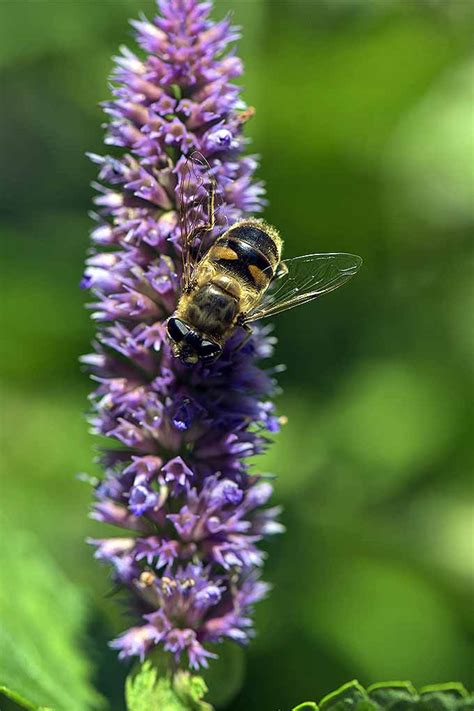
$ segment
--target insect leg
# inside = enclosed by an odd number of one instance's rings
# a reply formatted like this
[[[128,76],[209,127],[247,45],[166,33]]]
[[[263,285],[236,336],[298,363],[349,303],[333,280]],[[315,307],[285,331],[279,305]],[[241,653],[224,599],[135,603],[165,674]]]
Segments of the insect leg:
[[[209,231],[214,230],[215,222],[215,195],[216,185],[214,179],[211,179],[208,198],[208,224],[203,228]]]
[[[251,328],[248,324],[242,323],[241,322],[241,326],[246,332],[246,334],[242,341],[233,348],[231,352],[235,352],[241,350],[246,344],[250,338],[252,336],[253,332]]]
[[[209,231],[213,230],[215,225],[215,195],[216,185],[214,179],[210,178],[210,183],[208,197],[207,214],[207,223],[198,225],[192,230],[191,236],[191,240],[196,232],[201,231],[199,230]]]

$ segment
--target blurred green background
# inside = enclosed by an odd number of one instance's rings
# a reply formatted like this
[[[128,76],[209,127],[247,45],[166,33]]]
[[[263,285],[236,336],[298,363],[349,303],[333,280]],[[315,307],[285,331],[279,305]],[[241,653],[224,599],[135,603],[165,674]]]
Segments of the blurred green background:
[[[272,542],[265,574],[275,589],[257,611],[258,637],[245,655],[240,692],[224,707],[230,711],[282,710],[306,699],[315,699],[354,676],[365,684],[380,680],[409,678],[418,686],[457,678],[472,687],[474,623],[472,612],[473,552],[472,439],[469,410],[474,345],[472,334],[474,299],[470,261],[474,215],[474,12],[469,0],[237,0],[216,3],[216,19],[231,7],[244,32],[239,51],[246,64],[245,97],[258,111],[247,128],[262,159],[260,174],[267,183],[270,204],[265,217],[283,231],[287,257],[313,251],[351,251],[364,256],[364,270],[349,286],[323,300],[277,318],[278,361],[287,363],[278,409],[290,419],[270,450],[254,466],[277,474],[275,501],[283,503],[287,533]],[[1,492],[4,572],[0,609],[6,620],[3,634],[13,640],[25,637],[41,661],[54,653],[60,663],[60,636],[72,655],[88,652],[92,682],[109,700],[112,711],[122,710],[121,687],[127,669],[105,645],[125,624],[121,610],[108,598],[108,578],[83,541],[87,535],[104,535],[105,528],[87,519],[91,490],[74,475],[93,471],[93,446],[83,415],[90,385],[76,362],[94,336],[78,285],[87,248],[94,168],[84,156],[86,150],[101,152],[103,116],[97,102],[108,97],[107,80],[119,44],[133,44],[127,18],[154,14],[151,0],[71,1],[1,1],[0,6],[1,145],[1,230],[3,261],[2,352],[3,407]],[[64,628],[70,612],[61,590],[69,590],[71,609],[80,607],[88,635]],[[50,619],[34,613],[37,594],[48,601]],[[89,702],[77,692],[74,709],[87,709]],[[59,583],[41,589],[41,565],[45,576]]]

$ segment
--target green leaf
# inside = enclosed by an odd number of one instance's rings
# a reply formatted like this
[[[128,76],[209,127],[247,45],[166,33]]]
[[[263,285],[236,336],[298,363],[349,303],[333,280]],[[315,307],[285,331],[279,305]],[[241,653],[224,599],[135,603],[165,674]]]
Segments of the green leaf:
[[[399,711],[409,711],[413,708],[414,700],[417,696],[415,688],[408,682],[386,682],[375,684],[368,688],[369,698],[377,703],[377,708],[395,708]]]
[[[451,696],[457,699],[463,699],[468,697],[469,695],[463,684],[455,682],[450,682],[448,683],[424,686],[420,691],[420,694],[425,695],[441,692],[447,696]]]
[[[53,709],[57,711],[89,711],[101,707],[101,699],[89,683],[90,667],[80,648],[85,621],[86,608],[80,593],[63,575],[54,562],[40,546],[34,537],[23,532],[10,532],[9,536],[3,536],[0,546],[0,568],[2,572],[2,584],[0,588],[0,616],[2,623],[0,630],[0,694],[16,702],[20,707],[30,709]]]
[[[54,711],[48,707],[41,707],[33,705],[23,697],[10,689],[4,686],[0,686],[0,698],[5,697],[13,701],[21,707],[30,711]]]
[[[316,711],[459,711],[471,711],[474,707],[474,695],[468,693],[462,684],[453,682],[425,687],[418,692],[410,682],[385,682],[374,684],[366,690],[355,680],[344,685],[334,692],[324,697],[318,706],[315,702],[306,702],[296,707],[291,711],[301,711],[312,709]]]
[[[128,711],[212,711],[212,707],[203,700],[207,687],[203,679],[184,671],[178,671],[173,674],[166,669],[166,663],[163,656],[155,658],[153,663],[149,660],[135,668],[127,679],[125,692]]]
[[[420,708],[424,711],[471,711],[474,706],[474,698],[468,694],[463,685],[456,683],[450,683],[446,684],[433,685],[422,688],[420,692]]]
[[[321,711],[345,711],[345,709],[353,709],[358,702],[367,700],[367,695],[365,691],[356,680],[354,680],[339,688],[339,689],[323,698],[320,704]]]

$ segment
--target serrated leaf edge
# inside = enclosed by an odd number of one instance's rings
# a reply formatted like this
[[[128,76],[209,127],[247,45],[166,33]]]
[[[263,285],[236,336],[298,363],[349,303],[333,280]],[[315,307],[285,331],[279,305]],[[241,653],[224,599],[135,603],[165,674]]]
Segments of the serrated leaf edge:
[[[319,703],[308,701],[293,707],[292,711],[304,711],[305,708],[315,711],[323,711],[322,705],[332,700],[335,700],[344,692],[351,689],[355,690],[362,694],[365,699],[370,700],[369,696],[373,691],[382,690],[406,690],[410,695],[420,697],[426,694],[433,693],[454,691],[460,694],[461,698],[468,698],[470,694],[462,683],[458,682],[446,682],[422,687],[418,692],[410,681],[391,681],[374,683],[366,689],[356,680],[353,680],[344,684],[339,688],[323,697]]]
[[[437,684],[425,686],[420,689],[420,695],[429,693],[446,692],[454,691],[459,693],[462,698],[467,698],[469,695],[469,693],[462,683],[456,682],[447,682],[445,683]]]
[[[357,680],[353,680],[346,683],[333,692],[329,693],[329,694],[322,698],[319,705],[321,706],[329,701],[330,701],[342,693],[348,690],[352,689],[357,691],[367,698],[367,695],[365,690]]]
[[[419,694],[411,682],[407,681],[388,681],[386,682],[381,682],[375,683],[371,685],[367,688],[367,693],[370,695],[373,691],[382,690],[404,690],[412,695],[416,696]]]

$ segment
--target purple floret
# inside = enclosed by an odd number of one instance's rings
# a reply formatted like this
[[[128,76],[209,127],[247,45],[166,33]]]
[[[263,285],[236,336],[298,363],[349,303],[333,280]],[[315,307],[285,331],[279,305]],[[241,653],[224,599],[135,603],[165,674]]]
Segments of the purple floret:
[[[99,167],[96,224],[92,232],[93,250],[80,286],[91,290],[93,317],[98,326],[94,353],[83,359],[98,386],[92,396],[92,431],[112,441],[101,453],[105,476],[97,487],[93,518],[126,530],[125,536],[92,541],[98,558],[112,565],[114,581],[128,591],[136,624],[111,643],[121,657],[143,657],[158,645],[192,668],[205,667],[214,655],[205,645],[228,639],[245,644],[252,636],[252,606],[265,595],[269,587],[258,579],[265,556],[258,544],[265,537],[283,530],[276,520],[279,508],[264,508],[272,493],[271,484],[248,472],[248,458],[263,451],[279,424],[271,401],[276,387],[273,371],[261,369],[257,361],[272,356],[274,341],[269,328],[257,328],[245,348],[238,348],[244,334],[236,332],[215,364],[187,367],[171,356],[164,323],[175,308],[180,294],[181,234],[179,215],[183,174],[186,157],[196,149],[209,161],[217,186],[219,207],[213,239],[236,220],[263,210],[263,185],[253,179],[257,158],[241,154],[247,142],[242,133],[246,107],[233,80],[242,74],[242,65],[229,46],[240,34],[228,19],[216,23],[209,19],[211,3],[194,0],[158,0],[160,14],[152,22],[142,19],[133,23],[141,50],[136,54],[123,47],[113,74],[113,99],[103,105],[109,119],[105,141],[115,156],[90,156]],[[202,198],[203,185],[190,185],[197,196]]]

